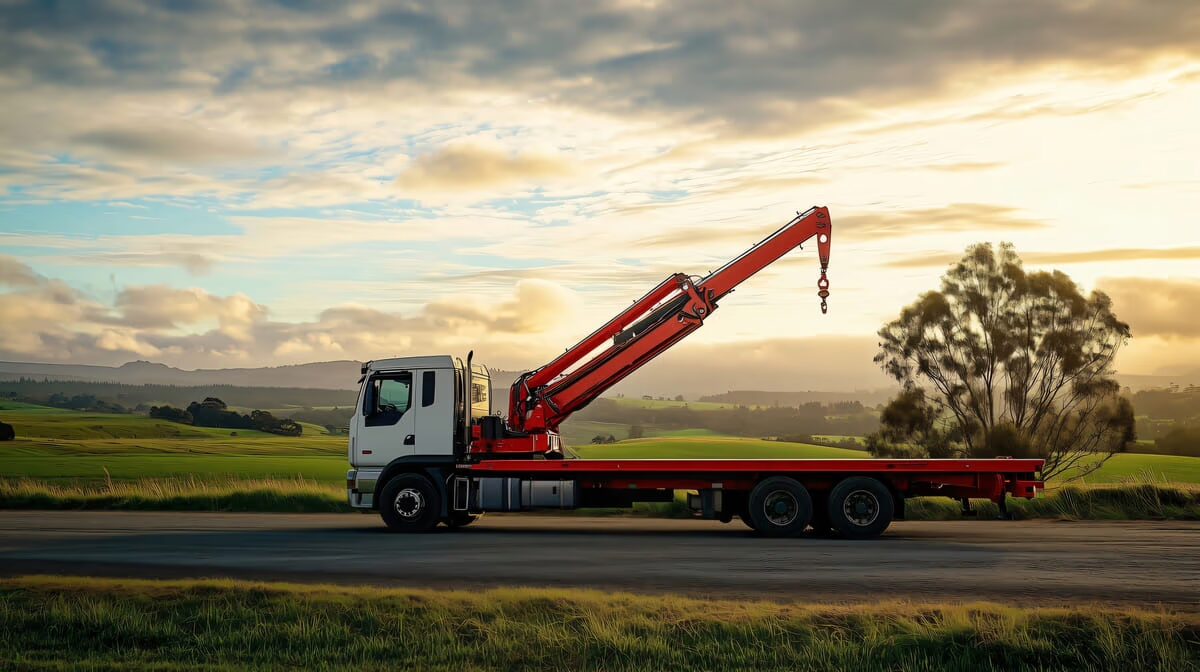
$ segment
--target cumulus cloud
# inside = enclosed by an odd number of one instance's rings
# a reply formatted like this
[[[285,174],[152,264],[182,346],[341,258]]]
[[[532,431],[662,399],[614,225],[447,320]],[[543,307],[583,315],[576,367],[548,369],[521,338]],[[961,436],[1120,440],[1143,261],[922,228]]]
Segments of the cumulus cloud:
[[[556,156],[534,153],[509,153],[500,148],[469,144],[452,144],[416,158],[397,180],[397,185],[403,196],[420,198],[493,191],[498,188],[518,186],[533,186],[570,175],[577,169],[569,162]]]
[[[544,346],[538,335],[561,330],[575,312],[577,300],[573,293],[550,281],[533,278],[519,280],[508,298],[490,303],[469,295],[434,300],[413,311],[397,313],[366,306],[345,305],[324,309],[311,321],[272,321],[269,308],[240,293],[223,297],[200,289],[182,289],[159,285],[122,288],[111,305],[100,302],[54,279],[43,278],[23,263],[0,256],[0,272],[23,283],[0,295],[0,358],[109,362],[135,357],[155,357],[174,363],[224,365],[303,361],[352,357],[364,359],[401,354],[418,354],[488,348],[501,356],[530,357],[531,351]]]
[[[41,284],[44,280],[27,265],[10,256],[0,255],[0,284],[16,287],[29,287]]]
[[[201,289],[177,289],[159,285],[127,288],[118,293],[115,303],[121,325],[142,329],[171,329],[215,321],[221,333],[236,340],[245,341],[253,338],[249,328],[256,323],[266,321],[268,309],[242,294],[225,297],[215,296]]]

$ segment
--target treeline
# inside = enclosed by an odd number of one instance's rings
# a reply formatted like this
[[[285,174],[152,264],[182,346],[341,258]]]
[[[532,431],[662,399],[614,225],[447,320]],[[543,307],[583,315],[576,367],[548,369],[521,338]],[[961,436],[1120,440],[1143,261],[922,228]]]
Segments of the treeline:
[[[1200,388],[1192,387],[1181,389],[1173,387],[1140,391],[1128,396],[1138,417],[1136,426],[1138,437],[1142,439],[1153,439],[1158,443],[1160,439],[1167,439],[1166,443],[1174,447],[1181,439],[1180,428],[1195,428],[1200,432]],[[1168,440],[1170,434],[1176,435]]]
[[[45,398],[41,403],[47,406],[71,410],[120,414],[132,411],[121,404],[100,399],[91,394],[79,394],[68,396],[62,393],[54,393]]]
[[[1200,457],[1200,425],[1173,427],[1166,434],[1155,439],[1155,452],[1161,454]]]
[[[66,397],[89,397],[98,401],[134,410],[140,405],[167,405],[184,407],[194,400],[211,397],[223,399],[231,405],[249,408],[278,408],[285,405],[306,406],[354,406],[358,391],[302,388],[242,387],[227,385],[182,386],[151,384],[137,385],[114,383],[79,381],[41,380],[23,378],[16,380],[0,381],[0,397],[29,399],[35,403],[50,405],[49,401],[54,394]],[[74,410],[101,410],[91,407]]]
[[[700,396],[699,401],[751,406],[799,406],[810,403],[828,404],[847,401],[857,401],[869,407],[887,403],[890,397],[896,393],[894,389],[878,389],[848,393],[813,391],[773,391],[751,390],[732,390],[718,394]]]
[[[203,427],[256,430],[286,436],[302,436],[303,428],[299,423],[289,418],[278,418],[269,412],[257,409],[246,415],[229,409],[223,400],[213,397],[209,397],[200,402],[191,402],[185,410],[170,406],[152,406],[149,411],[150,417],[186,424]]]
[[[686,407],[647,408],[623,405],[613,400],[601,398],[572,417],[583,420],[647,426],[651,425],[667,429],[681,429],[700,428],[723,434],[752,437],[811,435],[865,435],[878,429],[878,420],[874,413],[858,402],[842,402],[826,405],[814,402],[795,407],[765,407],[753,408],[741,406],[730,409],[697,411]]]

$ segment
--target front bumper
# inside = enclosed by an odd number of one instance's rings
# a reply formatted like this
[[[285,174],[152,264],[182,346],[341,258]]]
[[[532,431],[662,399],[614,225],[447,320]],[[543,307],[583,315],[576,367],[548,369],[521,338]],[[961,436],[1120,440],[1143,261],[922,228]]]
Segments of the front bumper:
[[[375,507],[375,494],[376,484],[382,473],[382,469],[376,468],[360,468],[347,471],[346,482],[349,506],[359,509],[370,509]]]

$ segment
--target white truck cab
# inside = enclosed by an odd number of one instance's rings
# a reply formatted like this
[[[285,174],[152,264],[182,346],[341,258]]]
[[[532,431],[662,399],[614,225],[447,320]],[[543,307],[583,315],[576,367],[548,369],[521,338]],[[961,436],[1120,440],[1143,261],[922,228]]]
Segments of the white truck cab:
[[[375,484],[388,466],[409,461],[451,465],[465,454],[469,444],[469,419],[490,415],[490,375],[486,367],[447,355],[396,358],[372,361],[363,365],[360,392],[350,426],[348,458],[352,468],[347,477],[351,506],[368,509],[374,505]],[[463,391],[469,385],[469,395]]]

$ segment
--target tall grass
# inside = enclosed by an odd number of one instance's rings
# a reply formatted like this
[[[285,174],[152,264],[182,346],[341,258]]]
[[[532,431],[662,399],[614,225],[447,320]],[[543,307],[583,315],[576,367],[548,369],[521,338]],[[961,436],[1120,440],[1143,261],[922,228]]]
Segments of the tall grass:
[[[1059,487],[1034,500],[1008,499],[1008,509],[1014,519],[1049,518],[1067,520],[1200,520],[1200,485],[1131,482],[1120,484],[1090,485],[1068,485]],[[961,504],[946,498],[928,497],[911,499],[906,502],[906,513],[909,520],[948,520],[961,518]],[[988,501],[972,503],[980,517],[995,517],[1000,513],[997,505]]]
[[[183,510],[200,511],[320,513],[350,511],[344,489],[324,483],[305,479],[237,479],[213,481],[191,477],[170,479],[143,479],[131,481],[116,481],[108,479],[101,483],[58,483],[29,479],[0,479],[0,508],[11,509]]]
[[[577,590],[505,589],[466,592],[249,583],[229,581],[155,581],[28,577],[0,581],[0,669],[203,669],[670,670],[1194,670],[1200,662],[1200,614],[1095,608],[1014,608],[984,603],[956,606],[889,602],[860,606],[802,605],[746,601],[705,601],[675,597],[648,597]]]
[[[349,511],[343,487],[306,479],[236,479],[216,481],[187,478],[120,481],[109,479],[102,483],[54,482],[29,479],[0,479],[0,509],[184,510],[199,511],[321,513]],[[1074,520],[1200,520],[1200,485],[1140,482],[1115,485],[1071,485],[1058,487],[1037,500],[1009,499],[1009,510],[1016,519],[1048,518]],[[578,514],[674,518],[692,518],[691,510],[680,500],[668,503],[640,503],[631,509],[581,509]],[[952,520],[961,518],[960,504],[947,498],[917,498],[908,500],[906,510],[908,520]],[[999,513],[995,503],[975,501],[979,517],[994,517]]]

